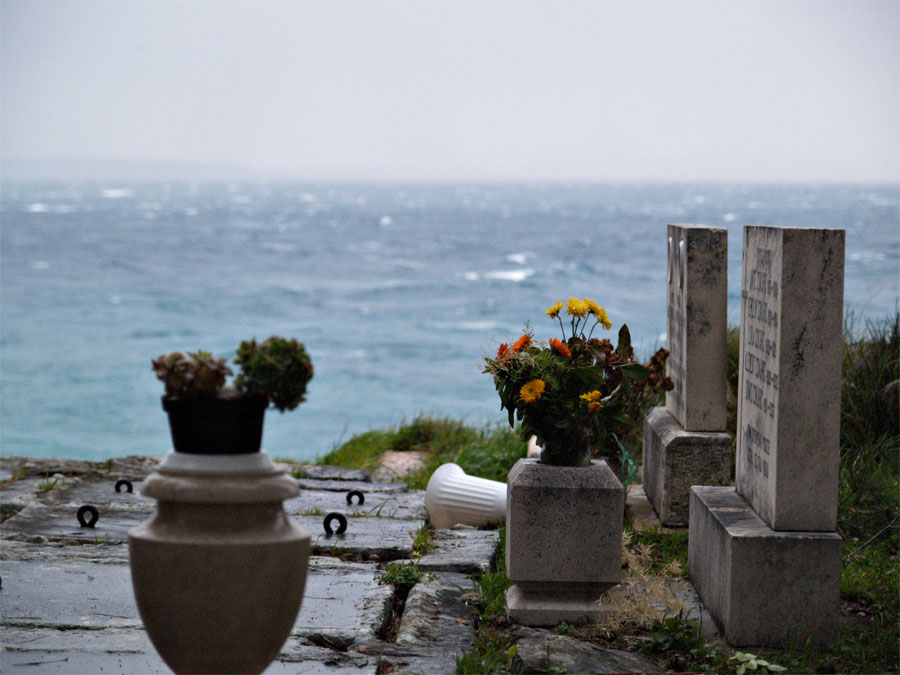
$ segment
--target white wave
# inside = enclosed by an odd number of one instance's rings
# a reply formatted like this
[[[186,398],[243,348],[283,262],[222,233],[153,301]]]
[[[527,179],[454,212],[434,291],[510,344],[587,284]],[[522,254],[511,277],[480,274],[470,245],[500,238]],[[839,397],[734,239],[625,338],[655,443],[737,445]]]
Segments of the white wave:
[[[455,325],[458,329],[468,331],[486,331],[497,328],[498,324],[496,321],[489,321],[475,321],[461,322]]]
[[[32,268],[38,270],[44,270],[49,269],[49,262],[44,260],[38,260],[32,262]]]
[[[515,282],[521,282],[533,275],[536,272],[530,268],[523,268],[525,269],[513,270],[498,270],[485,273],[485,278],[500,280]]]
[[[884,253],[872,251],[863,251],[859,252],[854,252],[847,255],[848,260],[856,262],[880,262],[886,260],[886,257]]]
[[[48,205],[41,203],[34,203],[29,205],[26,209],[27,212],[32,213],[42,213],[47,212],[51,209]]]
[[[726,222],[732,222],[736,219],[736,215],[733,213],[727,213],[723,215],[723,220]]]
[[[381,217],[379,222],[381,226],[387,227],[388,226],[392,225],[392,219],[389,215],[385,215]]]
[[[477,281],[479,278],[479,274],[476,272],[468,271],[470,272],[465,272],[463,276],[465,280],[470,281]]]
[[[315,195],[310,193],[302,193],[300,198],[302,202],[307,203],[314,203],[318,200]]]
[[[133,190],[125,188],[109,188],[101,190],[101,197],[108,199],[117,199],[130,198],[134,196]]]
[[[523,265],[526,263],[527,259],[530,254],[525,252],[521,253],[516,253],[510,254],[506,256],[506,260],[516,264]]]
[[[231,200],[232,204],[248,204],[252,201],[249,196],[239,194],[233,196]]]
[[[658,335],[657,341],[661,344],[666,344],[667,340],[667,332],[663,332]]]
[[[198,209],[194,207],[189,207],[184,210],[185,215],[191,217],[195,216],[199,214],[199,209]]]

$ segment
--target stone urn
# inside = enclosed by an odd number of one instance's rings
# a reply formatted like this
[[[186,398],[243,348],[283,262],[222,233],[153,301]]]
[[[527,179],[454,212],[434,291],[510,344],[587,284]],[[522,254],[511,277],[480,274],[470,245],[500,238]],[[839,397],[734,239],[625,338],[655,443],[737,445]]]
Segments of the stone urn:
[[[554,465],[528,458],[518,461],[509,473],[507,485],[506,542],[507,571],[511,584],[506,597],[507,616],[510,621],[532,626],[549,626],[564,622],[575,624],[595,621],[601,617],[602,611],[599,601],[603,592],[621,581],[621,554],[624,513],[624,487],[603,460],[590,460],[587,466]]]
[[[140,615],[150,638],[165,663],[177,673],[261,673],[279,653],[298,615],[306,582],[311,534],[290,521],[281,502],[300,493],[296,481],[274,466],[265,452],[230,455],[203,455],[169,452],[158,467],[145,481],[142,494],[159,500],[154,516],[129,532],[128,543],[132,581]]]

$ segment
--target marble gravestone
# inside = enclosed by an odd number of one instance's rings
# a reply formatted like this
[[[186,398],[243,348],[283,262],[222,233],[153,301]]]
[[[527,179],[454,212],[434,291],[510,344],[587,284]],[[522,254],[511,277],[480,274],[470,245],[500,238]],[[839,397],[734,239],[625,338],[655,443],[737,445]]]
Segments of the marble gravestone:
[[[730,483],[732,460],[732,440],[726,433],[726,391],[727,233],[726,229],[695,225],[669,225],[667,243],[667,374],[673,381],[674,389],[666,393],[666,406],[652,409],[644,421],[643,482],[647,495],[664,525],[687,526],[690,490],[691,485],[717,485]]]
[[[843,308],[844,230],[823,229],[746,227],[744,233],[736,487],[693,486],[690,501],[689,573],[701,599],[720,624],[726,640],[733,645],[783,646],[794,640],[814,639],[826,644],[835,638],[838,624],[841,539],[835,532],[838,493],[841,347]]]

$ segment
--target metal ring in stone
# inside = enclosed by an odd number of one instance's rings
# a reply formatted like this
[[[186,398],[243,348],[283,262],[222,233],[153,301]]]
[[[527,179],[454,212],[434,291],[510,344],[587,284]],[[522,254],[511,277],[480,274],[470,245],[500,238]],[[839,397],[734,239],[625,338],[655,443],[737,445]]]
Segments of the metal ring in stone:
[[[353,497],[356,496],[358,497],[357,505],[361,505],[364,504],[365,496],[364,498],[364,493],[358,490],[352,490],[347,493],[346,499],[347,503],[353,505]]]
[[[81,527],[93,528],[99,519],[99,511],[94,505],[85,504],[80,507],[77,512],[77,518]],[[85,518],[86,514],[90,514],[91,518]]]
[[[337,535],[343,534],[347,528],[347,519],[342,513],[332,512],[327,514],[324,520],[324,527],[326,534],[330,535],[335,533],[332,528],[332,521],[337,519],[338,523]]]
[[[116,493],[121,492],[121,488],[125,488],[128,493],[133,493],[133,486],[131,482],[127,479],[119,479],[115,485],[115,489]]]

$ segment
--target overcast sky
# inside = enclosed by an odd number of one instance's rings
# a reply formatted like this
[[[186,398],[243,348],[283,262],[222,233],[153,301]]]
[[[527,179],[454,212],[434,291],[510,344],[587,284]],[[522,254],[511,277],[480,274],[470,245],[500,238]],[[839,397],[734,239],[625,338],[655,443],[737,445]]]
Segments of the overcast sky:
[[[438,2],[434,1],[294,2],[47,2],[2,0],[2,111],[0,139],[5,158],[89,157],[225,163],[297,178],[356,179],[898,181],[900,177],[900,3],[868,1],[563,2]]]

